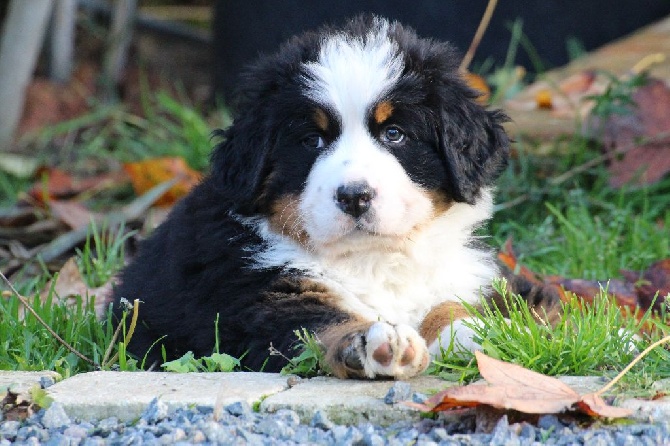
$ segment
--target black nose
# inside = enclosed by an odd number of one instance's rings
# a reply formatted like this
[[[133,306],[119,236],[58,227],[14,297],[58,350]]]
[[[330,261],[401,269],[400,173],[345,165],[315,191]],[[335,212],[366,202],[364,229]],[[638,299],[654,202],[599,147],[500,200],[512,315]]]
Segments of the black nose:
[[[375,191],[365,182],[356,182],[338,187],[336,194],[336,200],[339,207],[343,212],[357,218],[364,214],[370,209],[371,203],[375,196]]]

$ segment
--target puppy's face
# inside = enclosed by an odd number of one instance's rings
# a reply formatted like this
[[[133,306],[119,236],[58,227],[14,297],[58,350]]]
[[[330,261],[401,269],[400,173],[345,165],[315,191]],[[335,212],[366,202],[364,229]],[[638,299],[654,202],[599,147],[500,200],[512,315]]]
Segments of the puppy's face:
[[[454,68],[458,61],[449,46],[420,39],[400,26],[377,18],[355,20],[342,32],[329,31],[307,36],[290,43],[272,61],[258,66],[249,76],[261,91],[248,93],[247,108],[228,132],[227,140],[214,156],[215,177],[219,168],[225,172],[221,179],[253,213],[267,216],[274,231],[295,239],[313,249],[353,250],[374,245],[385,246],[409,238],[415,230],[446,212],[454,202],[462,202],[476,206],[481,188],[490,184],[504,164],[507,153],[507,140],[500,127],[501,116],[485,111],[474,102],[474,95],[461,81]],[[244,169],[250,178],[238,173],[235,169]],[[238,175],[237,187],[229,180]]]

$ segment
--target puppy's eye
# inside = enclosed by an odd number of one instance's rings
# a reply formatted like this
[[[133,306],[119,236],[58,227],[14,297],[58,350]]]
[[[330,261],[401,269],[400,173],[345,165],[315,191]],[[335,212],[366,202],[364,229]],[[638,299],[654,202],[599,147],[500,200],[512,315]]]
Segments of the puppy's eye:
[[[325,147],[325,142],[324,138],[320,135],[316,133],[312,133],[304,137],[301,142],[304,147],[314,149],[320,149]]]
[[[380,137],[382,141],[390,143],[399,143],[403,141],[405,137],[405,133],[398,127],[394,125],[386,127],[382,130]]]

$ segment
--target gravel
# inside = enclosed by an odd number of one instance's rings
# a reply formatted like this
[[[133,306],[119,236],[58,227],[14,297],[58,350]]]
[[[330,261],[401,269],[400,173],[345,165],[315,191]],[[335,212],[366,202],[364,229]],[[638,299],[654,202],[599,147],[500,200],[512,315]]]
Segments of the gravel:
[[[323,445],[363,445],[367,446],[386,445],[489,445],[512,446],[549,444],[554,445],[579,445],[626,446],[670,444],[670,425],[668,421],[654,424],[605,425],[583,428],[573,423],[565,424],[557,417],[551,415],[541,416],[536,426],[525,422],[509,424],[506,415],[500,419],[490,433],[476,432],[474,417],[460,419],[456,422],[426,419],[416,422],[401,422],[385,428],[368,424],[353,426],[336,425],[323,413],[318,410],[308,424],[301,423],[296,412],[284,409],[272,414],[256,414],[245,402],[228,405],[216,416],[212,409],[199,407],[168,412],[164,404],[155,399],[135,422],[122,423],[115,417],[89,422],[69,418],[60,404],[54,402],[49,409],[40,411],[22,422],[6,420],[0,421],[0,446],[13,444],[24,445],[77,445],[88,446],[114,444],[143,445],[189,444],[268,445],[316,444]]]

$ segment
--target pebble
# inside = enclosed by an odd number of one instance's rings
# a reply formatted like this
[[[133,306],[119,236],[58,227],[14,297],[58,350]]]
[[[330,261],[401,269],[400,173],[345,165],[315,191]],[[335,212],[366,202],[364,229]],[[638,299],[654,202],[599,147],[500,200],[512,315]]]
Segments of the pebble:
[[[332,429],[334,425],[329,419],[327,415],[321,410],[317,410],[312,418],[310,422],[310,426],[326,430]]]
[[[43,414],[42,423],[46,429],[57,429],[72,423],[61,404],[55,401]]]
[[[410,444],[421,446],[466,444],[471,446],[494,445],[506,446],[550,444],[569,445],[620,446],[670,444],[670,421],[584,428],[573,424],[568,426],[553,416],[540,417],[539,427],[525,422],[510,424],[507,417],[501,417],[490,434],[476,432],[474,422],[465,416],[453,422],[446,419],[423,419],[417,422],[408,421],[396,423],[386,428],[367,423],[354,426],[337,425],[330,421],[324,411],[316,412],[308,424],[301,423],[298,415],[294,410],[283,409],[273,414],[255,414],[246,403],[228,405],[217,422],[212,411],[200,408],[180,409],[168,413],[157,399],[137,421],[125,423],[114,417],[88,422],[72,422],[55,403],[47,410],[42,410],[22,422],[5,420],[0,423],[0,446],[13,444],[30,445],[44,444],[57,446],[64,445],[96,446],[106,444],[223,444],[284,445],[305,444],[336,445],[347,444],[400,446]]]
[[[144,411],[140,417],[145,420],[149,423],[156,423],[168,417],[169,409],[168,404],[162,401],[157,398],[153,398],[150,403]]]
[[[253,413],[251,408],[247,402],[243,401],[239,401],[225,406],[226,411],[231,415],[238,416],[249,415]]]
[[[391,387],[388,392],[384,398],[384,402],[387,404],[393,404],[409,400],[411,396],[411,387],[409,383],[401,381],[396,381]]]

